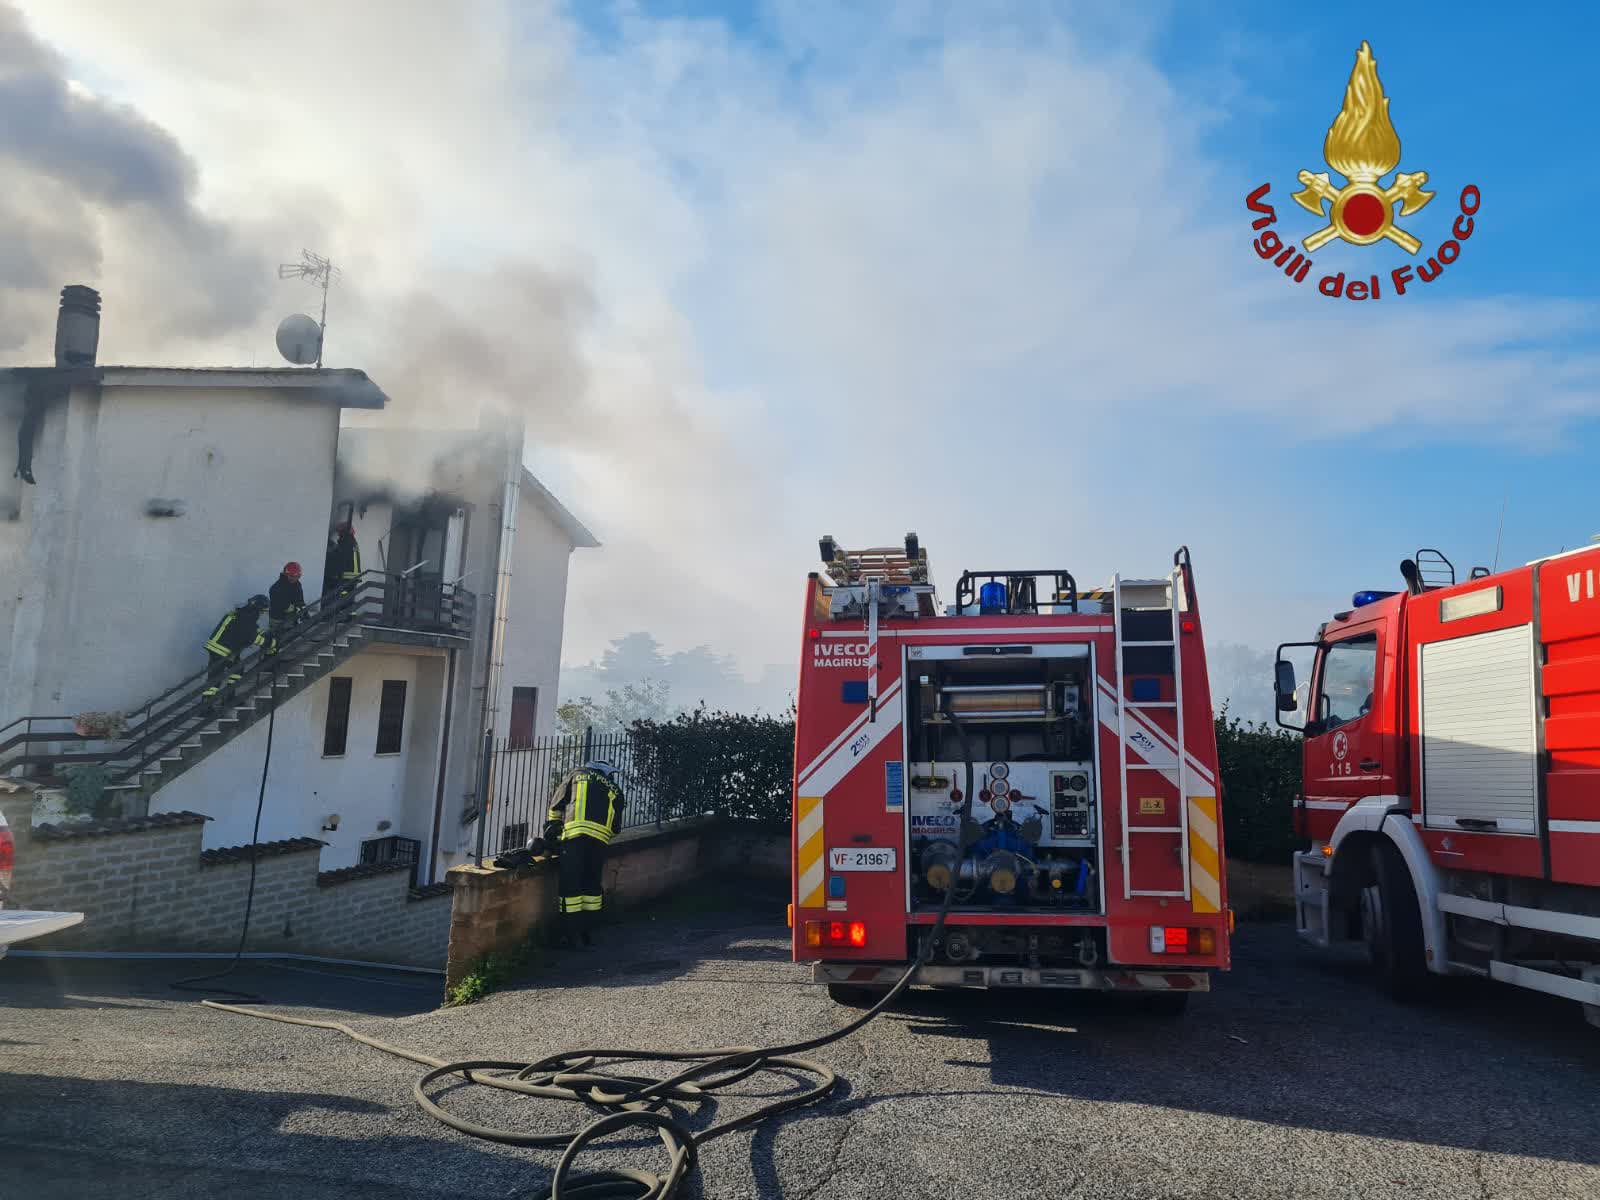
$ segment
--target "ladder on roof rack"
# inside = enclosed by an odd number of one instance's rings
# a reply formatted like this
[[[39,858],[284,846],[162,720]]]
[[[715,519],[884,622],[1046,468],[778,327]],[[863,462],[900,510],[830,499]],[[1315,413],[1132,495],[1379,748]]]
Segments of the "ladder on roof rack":
[[[929,577],[928,557],[914,532],[907,534],[902,547],[874,547],[852,551],[840,546],[831,535],[819,539],[819,548],[822,560],[829,572],[840,584],[861,584],[874,579],[883,584],[894,585],[912,585],[927,584]]]
[[[1135,897],[1191,898],[1191,868],[1189,847],[1187,746],[1184,723],[1182,661],[1179,644],[1180,628],[1180,598],[1183,585],[1181,568],[1176,567],[1165,580],[1124,580],[1117,574],[1112,580],[1116,677],[1118,756],[1122,834],[1121,857],[1124,899]],[[1183,887],[1177,891],[1132,888],[1131,866],[1133,836],[1148,834],[1179,834]],[[1126,695],[1124,647],[1171,647],[1175,698],[1171,701],[1132,701]],[[1178,825],[1136,826],[1131,823],[1129,771],[1153,771],[1165,774],[1170,768],[1176,771]],[[1173,769],[1159,763],[1129,761],[1129,714],[1146,710],[1171,709],[1175,712],[1176,751]],[[1147,593],[1161,588],[1171,615],[1169,639],[1127,641],[1124,636],[1124,588]]]

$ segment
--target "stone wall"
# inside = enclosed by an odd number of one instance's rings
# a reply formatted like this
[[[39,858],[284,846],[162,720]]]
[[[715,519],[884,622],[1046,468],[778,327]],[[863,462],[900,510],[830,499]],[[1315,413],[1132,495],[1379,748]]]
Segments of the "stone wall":
[[[660,829],[628,830],[618,836],[608,851],[603,879],[607,912],[625,912],[700,877],[745,875],[784,878],[789,872],[789,835],[736,826],[710,819],[693,819]],[[555,861],[542,858],[515,870],[465,865],[450,870],[453,899],[446,984],[452,987],[487,954],[509,952],[550,930],[556,917],[557,882]]]
[[[210,952],[236,949],[251,875],[249,847],[200,850],[205,817],[192,813],[167,813],[141,818],[89,823],[31,826],[31,796],[0,794],[0,801],[17,840],[12,903],[18,907],[86,913],[82,925],[30,942],[27,949]],[[294,953],[435,968],[444,967],[450,926],[449,887],[410,889],[408,868],[393,864],[319,872],[320,841],[300,838],[258,845],[256,887],[246,951]]]

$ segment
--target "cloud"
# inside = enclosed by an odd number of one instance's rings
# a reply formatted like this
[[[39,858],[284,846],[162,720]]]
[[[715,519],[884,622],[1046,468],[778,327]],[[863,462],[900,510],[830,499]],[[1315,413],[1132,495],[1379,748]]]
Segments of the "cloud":
[[[525,408],[535,467],[606,544],[575,559],[566,656],[585,662],[627,630],[648,627],[673,651],[705,643],[748,664],[793,660],[803,577],[818,534],[878,544],[917,529],[947,590],[959,568],[1022,562],[1072,566],[1082,582],[1161,570],[1181,541],[1195,550],[1211,635],[1254,644],[1309,628],[1329,548],[1310,544],[1263,478],[1259,459],[1362,433],[1427,442],[1460,437],[1543,445],[1596,408],[1593,307],[1569,302],[1424,293],[1377,315],[1292,291],[1250,252],[1241,182],[1208,155],[1206,138],[1226,105],[1257,103],[1240,82],[1204,95],[1162,73],[1149,52],[1161,11],[1102,5],[1063,16],[1006,5],[900,4],[864,25],[851,5],[776,4],[754,36],[621,3],[605,11],[507,3],[324,5],[315,39],[259,6],[182,0],[29,0],[39,36],[71,49],[71,72],[140,111],[130,146],[182,148],[193,165],[139,176],[157,194],[182,200],[164,230],[260,230],[253,246],[288,259],[309,244],[346,268],[330,307],[329,362],[364,366],[405,406],[469,407],[492,395]],[[144,231],[123,223],[85,241],[74,218],[54,223],[12,270],[50,278],[42,263],[135,257]],[[108,300],[105,336],[147,357],[196,351]],[[273,282],[264,309],[209,345],[270,351],[270,323],[310,294]],[[205,292],[237,277],[239,313],[262,304],[225,253],[189,260]],[[117,212],[82,180],[59,211]],[[34,217],[63,180],[34,165]]]

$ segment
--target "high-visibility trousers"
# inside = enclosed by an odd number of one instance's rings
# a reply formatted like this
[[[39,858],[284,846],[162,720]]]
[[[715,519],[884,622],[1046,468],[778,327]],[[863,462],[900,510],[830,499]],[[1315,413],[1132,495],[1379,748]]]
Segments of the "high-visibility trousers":
[[[602,877],[606,845],[596,837],[580,835],[562,840],[559,861],[559,891],[558,910],[563,917],[570,917],[580,914],[598,914],[603,906]]]
[[[230,687],[239,682],[242,677],[237,670],[237,656],[233,654],[219,654],[208,649],[209,661],[207,673],[207,686],[202,695],[207,698],[217,696],[224,682]]]

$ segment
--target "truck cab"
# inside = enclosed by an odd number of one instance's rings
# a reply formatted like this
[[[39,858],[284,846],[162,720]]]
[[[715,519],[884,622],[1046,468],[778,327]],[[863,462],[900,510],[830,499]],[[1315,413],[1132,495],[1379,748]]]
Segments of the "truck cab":
[[[1345,939],[1362,940],[1386,988],[1399,997],[1419,996],[1433,975],[1479,975],[1579,1000],[1600,1024],[1600,601],[1592,598],[1590,581],[1600,574],[1600,546],[1497,573],[1476,567],[1464,581],[1440,552],[1426,549],[1401,564],[1403,590],[1357,592],[1350,607],[1323,623],[1314,641],[1280,645],[1275,680],[1279,724],[1303,734],[1302,788],[1294,803],[1294,829],[1312,844],[1293,861],[1300,936],[1321,947]],[[1309,664],[1303,685],[1295,660]]]

